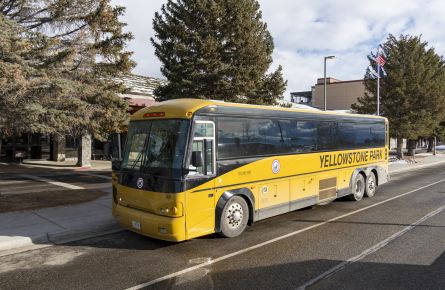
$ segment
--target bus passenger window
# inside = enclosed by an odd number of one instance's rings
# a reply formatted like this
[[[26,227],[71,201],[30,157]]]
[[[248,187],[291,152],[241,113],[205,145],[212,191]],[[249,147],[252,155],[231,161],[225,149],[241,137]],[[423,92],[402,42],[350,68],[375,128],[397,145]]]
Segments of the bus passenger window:
[[[197,121],[195,125],[195,130],[194,137],[192,145],[192,152],[201,152],[198,155],[202,156],[202,166],[195,167],[191,163],[189,169],[190,170],[189,175],[210,175],[215,173],[215,165],[214,161],[215,157],[214,146],[214,123],[209,121]]]

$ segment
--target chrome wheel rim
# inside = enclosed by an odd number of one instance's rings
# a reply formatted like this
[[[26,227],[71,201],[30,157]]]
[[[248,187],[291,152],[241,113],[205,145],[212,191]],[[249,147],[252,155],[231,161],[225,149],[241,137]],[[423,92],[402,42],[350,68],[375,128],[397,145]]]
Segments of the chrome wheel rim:
[[[240,227],[242,223],[243,219],[243,210],[241,205],[237,203],[234,203],[230,204],[227,210],[226,218],[226,222],[228,226],[232,229],[236,229]]]
[[[368,196],[369,194],[373,195],[375,191],[376,187],[375,179],[373,175],[370,175],[368,179],[367,185],[368,189]]]
[[[363,196],[364,190],[364,180],[361,178],[356,181],[355,190],[355,195],[357,198],[361,198]]]
[[[359,179],[359,181],[357,181],[356,186],[356,191],[355,189],[356,194],[360,195],[361,191],[362,183]]]

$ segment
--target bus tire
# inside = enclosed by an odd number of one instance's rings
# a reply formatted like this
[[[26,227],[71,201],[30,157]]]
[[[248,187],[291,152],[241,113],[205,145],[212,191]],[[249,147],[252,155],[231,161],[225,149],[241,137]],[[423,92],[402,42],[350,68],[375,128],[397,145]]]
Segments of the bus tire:
[[[370,173],[366,179],[365,194],[366,197],[372,197],[374,196],[376,192],[377,186],[376,176],[374,172],[370,172]]]
[[[363,198],[365,191],[365,179],[363,175],[364,174],[358,173],[360,174],[357,174],[354,180],[352,188],[352,193],[353,194],[349,195],[349,199],[353,201],[359,201]]]
[[[227,201],[221,214],[220,223],[221,221],[221,230],[220,234],[225,237],[235,237],[241,234],[245,229],[247,225],[249,218],[249,210],[248,206],[246,202],[243,197],[237,196],[233,196]]]

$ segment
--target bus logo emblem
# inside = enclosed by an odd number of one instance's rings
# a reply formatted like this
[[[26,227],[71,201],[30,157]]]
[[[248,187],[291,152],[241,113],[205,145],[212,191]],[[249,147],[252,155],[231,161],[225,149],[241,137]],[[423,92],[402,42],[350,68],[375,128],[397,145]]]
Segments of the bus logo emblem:
[[[277,174],[280,170],[280,162],[278,160],[274,160],[272,163],[272,170],[274,174]]]
[[[141,189],[143,187],[144,183],[143,178],[141,178],[141,177],[137,179],[137,184],[136,182],[137,188]]]

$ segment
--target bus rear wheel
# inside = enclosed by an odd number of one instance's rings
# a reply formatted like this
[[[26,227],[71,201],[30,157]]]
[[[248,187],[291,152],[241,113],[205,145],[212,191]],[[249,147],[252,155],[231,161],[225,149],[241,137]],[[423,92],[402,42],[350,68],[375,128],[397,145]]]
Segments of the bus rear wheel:
[[[376,176],[374,172],[371,172],[367,178],[366,180],[365,195],[367,197],[373,197],[375,194],[377,187]]]
[[[221,235],[225,237],[235,237],[241,234],[245,229],[247,225],[249,217],[249,210],[248,206],[246,202],[242,197],[238,196],[234,196],[228,200],[221,214]]]
[[[353,187],[352,189],[353,191],[351,195],[349,196],[350,200],[356,201],[360,201],[363,197],[365,192],[365,180],[364,176],[360,173],[356,175],[356,176],[353,183]]]

